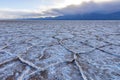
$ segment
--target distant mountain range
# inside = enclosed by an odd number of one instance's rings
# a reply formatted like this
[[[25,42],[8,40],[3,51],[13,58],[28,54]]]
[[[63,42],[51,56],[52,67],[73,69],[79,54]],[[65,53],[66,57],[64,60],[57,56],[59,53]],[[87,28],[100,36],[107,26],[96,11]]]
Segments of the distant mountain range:
[[[120,12],[116,12],[112,13],[106,14],[108,13],[104,14],[100,13],[94,13],[79,15],[81,14],[73,15],[67,15],[55,17],[53,19],[53,17],[39,18],[30,18],[33,20],[120,20]]]

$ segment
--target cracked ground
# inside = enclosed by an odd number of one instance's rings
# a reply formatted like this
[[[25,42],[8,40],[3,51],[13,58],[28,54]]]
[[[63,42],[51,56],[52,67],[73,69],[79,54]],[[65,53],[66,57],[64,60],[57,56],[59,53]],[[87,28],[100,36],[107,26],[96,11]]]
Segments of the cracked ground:
[[[120,22],[118,21],[0,21],[0,80],[120,80]]]

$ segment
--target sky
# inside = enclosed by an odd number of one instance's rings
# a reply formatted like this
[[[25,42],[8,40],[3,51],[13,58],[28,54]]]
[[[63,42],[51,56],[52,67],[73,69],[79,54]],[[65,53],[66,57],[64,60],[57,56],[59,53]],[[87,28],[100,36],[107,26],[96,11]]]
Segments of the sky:
[[[78,14],[83,14],[95,12],[104,13],[111,13],[113,12],[120,11],[120,0],[0,0],[0,19],[15,19],[32,18],[36,18],[53,17],[65,15]]]

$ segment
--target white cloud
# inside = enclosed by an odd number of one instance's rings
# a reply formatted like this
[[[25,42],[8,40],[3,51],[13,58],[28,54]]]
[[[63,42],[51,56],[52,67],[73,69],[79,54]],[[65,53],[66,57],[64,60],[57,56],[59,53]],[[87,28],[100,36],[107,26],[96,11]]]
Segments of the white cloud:
[[[22,10],[8,9],[0,9],[0,19],[11,19],[24,18],[30,18],[37,17],[35,18],[39,17],[39,13],[32,11],[26,10]]]

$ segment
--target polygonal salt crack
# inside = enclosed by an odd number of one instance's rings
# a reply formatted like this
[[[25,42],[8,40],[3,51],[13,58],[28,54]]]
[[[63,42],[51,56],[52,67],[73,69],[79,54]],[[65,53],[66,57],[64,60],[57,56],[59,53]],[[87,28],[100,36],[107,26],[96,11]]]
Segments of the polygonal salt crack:
[[[92,47],[84,44],[76,40],[77,41],[72,41],[70,38],[69,40],[65,40],[61,41],[61,45],[62,43],[66,48],[70,50],[74,53],[82,53],[80,54],[84,53],[88,53],[92,52],[95,48]]]
[[[43,47],[33,47],[28,51],[27,52],[27,53],[21,55],[20,57],[21,61],[22,61],[29,64],[30,66],[31,64],[29,63],[32,63],[32,66],[36,67],[38,69],[44,69],[50,67],[51,65],[55,65],[60,63],[63,62],[68,61],[72,61],[73,59],[73,55],[72,57],[73,54],[69,52],[61,46],[59,45],[54,45],[54,46],[42,48]]]
[[[91,46],[95,48],[103,47],[110,44],[105,43],[105,42],[93,39],[88,39],[90,40],[86,40],[85,42],[82,42],[86,45]]]
[[[4,51],[0,51],[0,65],[2,65],[13,60],[19,59],[15,56],[13,55],[12,55],[8,52]]]
[[[119,45],[120,47],[120,34],[112,34],[114,35],[111,34],[103,36],[104,41],[108,42],[115,45]]]
[[[66,63],[68,62],[65,62],[55,65],[52,66],[43,71],[37,71],[33,73],[32,74],[27,76],[25,80],[35,80],[33,79],[38,80],[74,80],[72,79],[79,80],[83,80],[83,79],[79,71],[77,66],[73,63],[68,63],[70,62]]]
[[[33,45],[38,45],[45,46],[49,46],[57,44],[57,41],[54,39],[50,37],[51,38],[41,37],[40,38],[36,38],[32,40],[27,42],[28,43],[32,44]]]
[[[23,43],[12,43],[14,44],[9,44],[6,49],[5,47],[3,50],[10,52],[15,55],[19,55],[25,53],[27,50],[28,49],[32,46],[31,44]]]
[[[105,52],[114,56],[116,56],[120,58],[120,46],[110,45],[108,46],[107,46],[100,48],[99,49],[103,51],[104,52]]]
[[[72,34],[68,33],[59,33],[55,36],[53,37],[60,40],[72,38],[74,37]]]
[[[6,56],[7,61],[6,60],[1,64],[0,65],[0,79],[3,80],[23,80],[25,76],[29,74],[34,71],[34,69],[23,63],[17,58],[18,59],[12,58],[13,59],[8,59],[7,54],[3,56],[5,56],[5,58]],[[4,60],[4,58],[1,59]]]
[[[120,63],[120,58],[116,58],[116,57],[105,53],[98,50],[95,51],[89,54],[77,54],[75,57],[76,64],[78,65],[82,75],[83,75],[84,80],[119,80],[120,76],[120,65],[119,67]]]
[[[19,80],[24,80],[25,76],[29,73],[30,69],[30,68],[31,67],[27,66],[20,76],[16,79]]]

